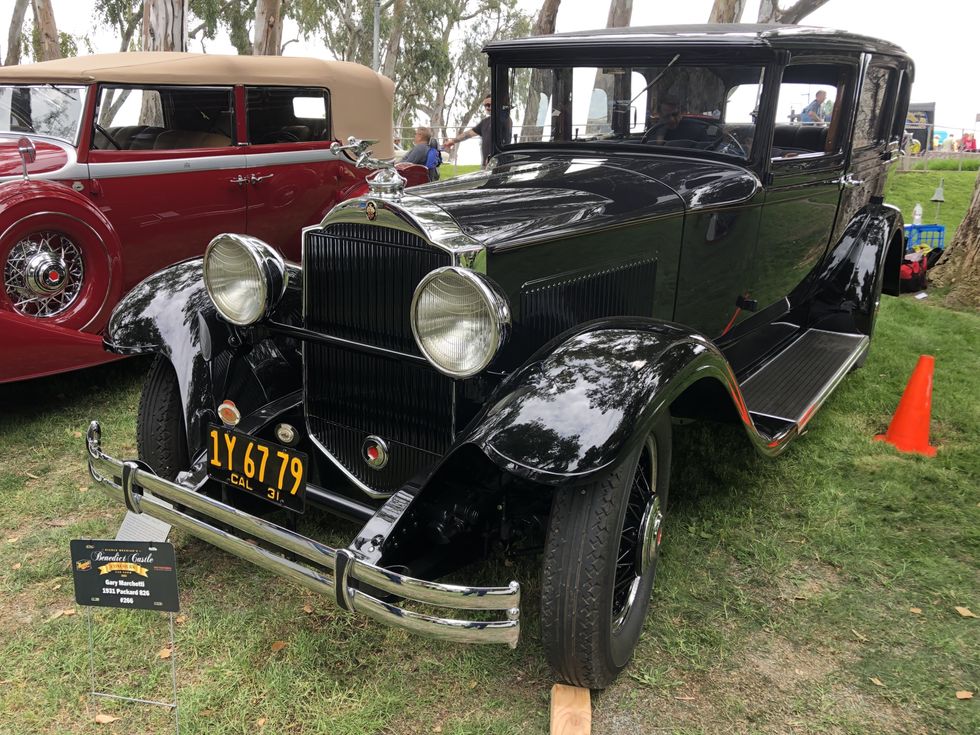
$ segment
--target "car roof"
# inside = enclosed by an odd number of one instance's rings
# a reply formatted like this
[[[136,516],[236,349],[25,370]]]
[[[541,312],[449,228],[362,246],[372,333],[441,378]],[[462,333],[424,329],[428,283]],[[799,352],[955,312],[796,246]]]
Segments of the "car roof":
[[[898,46],[886,41],[838,30],[808,26],[773,24],[705,24],[650,26],[636,26],[578,31],[517,39],[493,41],[484,48],[489,53],[522,49],[551,49],[565,47],[621,45],[676,47],[680,46],[721,47],[746,47],[780,49],[814,48],[866,51],[905,56],[905,52]]]
[[[22,65],[0,67],[0,84],[32,84],[37,83],[90,84],[99,82],[125,84],[224,85],[246,84],[278,86],[326,87],[331,93],[331,115],[335,136],[342,140],[351,135],[364,139],[376,139],[375,155],[391,157],[393,82],[366,67],[354,63],[302,57],[223,55],[176,52],[124,52],[82,56]]]

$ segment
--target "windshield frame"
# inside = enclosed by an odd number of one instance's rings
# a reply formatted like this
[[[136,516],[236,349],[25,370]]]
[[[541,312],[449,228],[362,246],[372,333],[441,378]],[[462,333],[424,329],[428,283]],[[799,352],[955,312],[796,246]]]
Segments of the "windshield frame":
[[[0,129],[0,135],[17,135],[36,136],[48,138],[62,142],[77,148],[80,140],[88,107],[88,96],[91,90],[91,85],[82,83],[59,84],[43,82],[22,84],[0,83],[0,96],[7,90],[31,89],[53,90],[67,94],[69,90],[78,92],[78,112],[70,139],[50,131],[22,131],[6,129]],[[5,116],[1,113],[5,111],[8,119],[10,114],[9,107],[0,107],[0,120]]]

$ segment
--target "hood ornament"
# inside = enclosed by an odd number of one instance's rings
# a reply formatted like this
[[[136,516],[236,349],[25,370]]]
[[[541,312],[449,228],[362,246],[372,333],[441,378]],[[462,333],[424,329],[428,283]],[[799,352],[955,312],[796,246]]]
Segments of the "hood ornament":
[[[355,158],[355,167],[360,168],[374,169],[374,173],[368,175],[366,179],[371,193],[383,197],[390,197],[396,200],[400,198],[404,190],[407,181],[397,170],[393,161],[387,161],[374,158],[370,156],[370,147],[375,144],[377,140],[360,140],[352,136],[348,140],[347,145],[341,145],[336,142],[332,143],[330,149],[334,153],[347,152]]]

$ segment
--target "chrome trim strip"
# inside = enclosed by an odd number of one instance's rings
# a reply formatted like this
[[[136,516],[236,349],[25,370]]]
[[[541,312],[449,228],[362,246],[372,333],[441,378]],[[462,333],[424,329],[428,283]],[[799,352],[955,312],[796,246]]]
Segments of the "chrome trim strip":
[[[127,472],[129,485],[143,490],[138,506],[142,512],[182,529],[220,548],[313,591],[335,599],[336,580],[328,574],[337,570],[337,553],[344,553],[294,532],[197,493],[131,464]],[[353,610],[381,622],[433,637],[464,643],[504,643],[514,648],[519,640],[520,628],[519,614],[520,586],[515,580],[505,587],[473,587],[438,583],[401,575],[366,562],[351,554],[348,567],[349,576],[386,593],[427,604],[464,610],[505,610],[506,620],[484,621],[438,617],[412,611],[378,599],[362,589],[347,587],[343,591]],[[90,474],[116,503],[124,503],[124,491],[116,477],[121,477],[124,463],[104,453],[101,448],[101,426],[94,420],[88,428],[86,442]],[[292,552],[326,569],[328,573],[288,559],[273,552],[246,542],[233,534],[173,508],[166,501],[182,505],[207,517]]]
[[[229,146],[236,153],[208,155],[191,158],[178,158],[162,160],[148,160],[93,163],[88,164],[90,177],[94,180],[121,177],[186,173],[226,170],[231,169],[244,169],[247,165],[247,157],[239,152],[239,149]]]
[[[306,420],[306,435],[323,454],[328,459],[339,469],[346,479],[370,498],[382,500],[389,498],[398,491],[384,492],[377,491],[365,484],[350,472],[347,467],[326,448],[318,439],[310,428],[308,418],[309,414],[305,399],[304,400],[304,416]],[[304,397],[308,394],[304,377]],[[304,364],[306,359],[304,342],[303,355]]]
[[[815,398],[797,421],[798,427],[801,432],[822,405],[848,373],[870,344],[870,338],[866,335],[861,335],[861,339],[857,343],[851,354],[817,394]]]
[[[251,167],[272,166],[342,160],[347,161],[346,157],[338,156],[329,149],[329,142],[324,142],[323,148],[288,151],[249,153],[245,156],[247,165]]]

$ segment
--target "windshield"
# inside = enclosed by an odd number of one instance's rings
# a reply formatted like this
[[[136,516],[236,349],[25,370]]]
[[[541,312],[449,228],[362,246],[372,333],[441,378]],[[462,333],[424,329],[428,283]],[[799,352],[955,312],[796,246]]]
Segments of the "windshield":
[[[47,84],[32,86],[23,85],[13,86],[0,86],[0,132],[31,133],[53,137],[74,144],[76,140],[85,98],[86,86],[64,86]]]
[[[762,65],[739,65],[713,66],[686,64],[679,54],[658,64],[624,65],[622,61],[609,65],[579,66],[507,67],[507,97],[497,108],[499,118],[494,126],[501,146],[529,143],[581,144],[585,146],[634,144],[714,152],[746,158],[750,155],[764,71]]]

